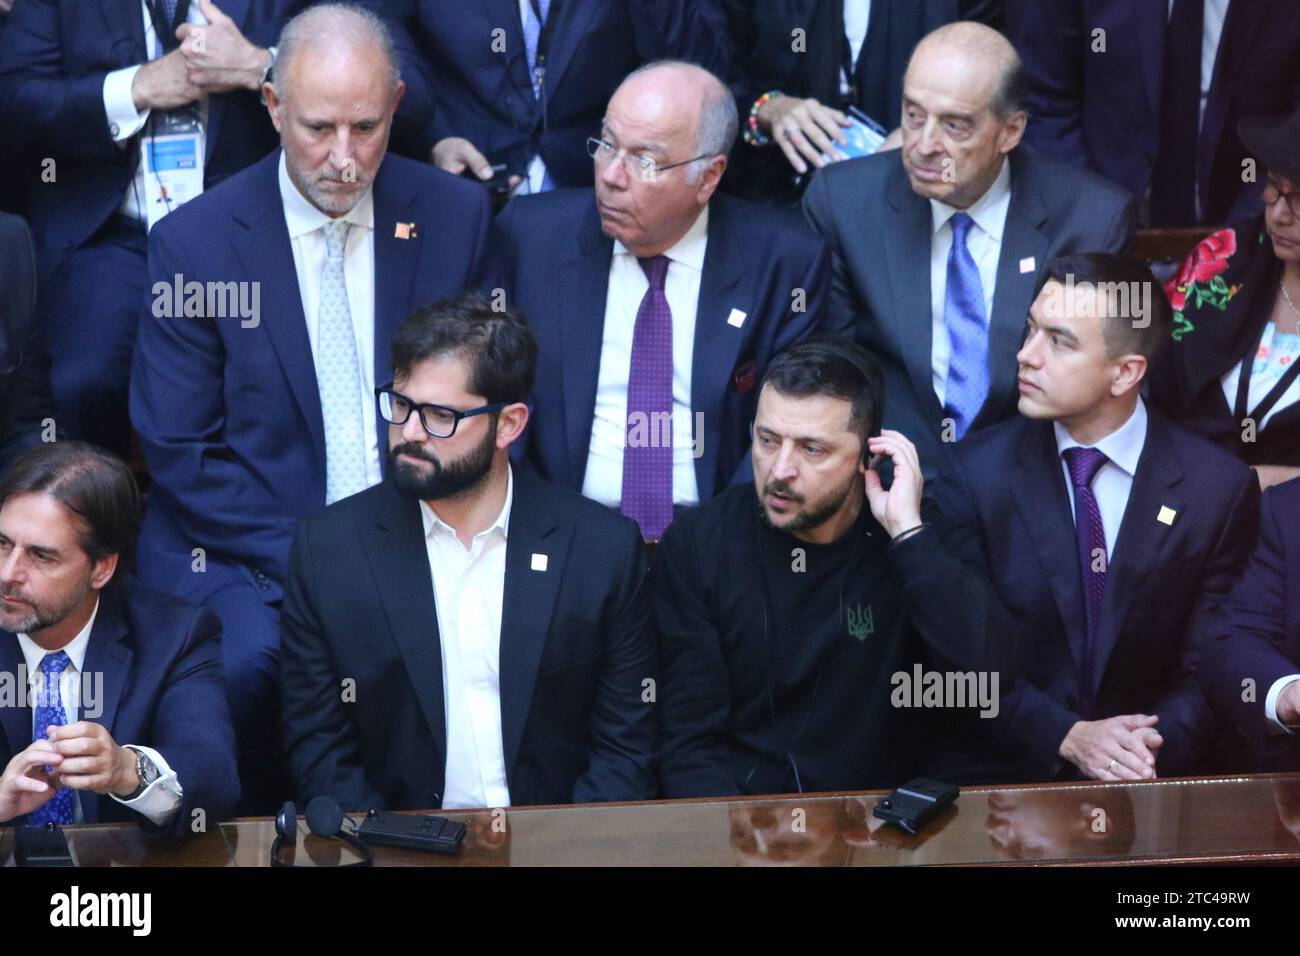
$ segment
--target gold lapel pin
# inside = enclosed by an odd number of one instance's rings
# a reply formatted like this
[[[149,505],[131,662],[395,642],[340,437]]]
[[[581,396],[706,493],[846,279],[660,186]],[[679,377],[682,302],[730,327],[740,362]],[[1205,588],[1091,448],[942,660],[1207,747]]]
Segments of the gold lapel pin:
[[[408,223],[398,222],[395,227],[395,238],[405,240],[418,238],[418,234],[415,222]]]
[[[1161,506],[1157,518],[1159,522],[1169,526],[1172,525],[1176,516],[1176,511],[1168,506]]]

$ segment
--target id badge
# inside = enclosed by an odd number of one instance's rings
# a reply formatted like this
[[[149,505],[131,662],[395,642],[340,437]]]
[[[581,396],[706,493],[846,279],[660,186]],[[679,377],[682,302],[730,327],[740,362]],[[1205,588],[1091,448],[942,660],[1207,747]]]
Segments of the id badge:
[[[150,230],[166,214],[203,192],[203,150],[202,127],[196,115],[187,111],[162,114],[152,126],[152,134],[144,140],[147,222]]]

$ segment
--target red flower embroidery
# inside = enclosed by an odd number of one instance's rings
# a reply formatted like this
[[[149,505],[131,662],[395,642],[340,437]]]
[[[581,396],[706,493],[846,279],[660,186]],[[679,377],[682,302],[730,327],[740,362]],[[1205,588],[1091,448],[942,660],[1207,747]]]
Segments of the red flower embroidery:
[[[1217,231],[1201,241],[1184,261],[1177,275],[1164,287],[1174,311],[1183,312],[1188,291],[1195,282],[1208,283],[1227,268],[1227,259],[1237,251],[1235,230],[1228,228]]]

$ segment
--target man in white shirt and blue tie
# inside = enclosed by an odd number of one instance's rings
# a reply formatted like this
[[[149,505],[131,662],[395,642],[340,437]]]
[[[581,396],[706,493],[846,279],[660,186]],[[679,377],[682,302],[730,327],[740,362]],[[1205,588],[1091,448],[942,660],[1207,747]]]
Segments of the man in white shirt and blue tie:
[[[6,687],[0,717],[0,824],[17,820],[28,826],[137,820],[146,829],[180,834],[190,829],[197,808],[213,823],[230,814],[238,793],[234,738],[221,679],[219,623],[211,613],[133,583],[127,570],[140,520],[140,494],[126,465],[108,453],[77,441],[60,441],[27,452],[0,481],[0,686]]]
[[[235,316],[200,299],[195,310],[175,307],[182,295],[164,294],[143,316],[132,380],[131,413],[155,484],[141,539],[141,579],[213,609],[224,622],[226,675],[241,754],[245,810],[271,812],[289,795],[277,733],[279,607],[291,539],[299,519],[378,482],[383,474],[374,386],[389,381],[388,343],[403,317],[415,306],[477,283],[490,223],[489,203],[481,188],[424,165],[386,154],[393,113],[405,90],[385,23],[359,8],[319,3],[289,22],[280,36],[274,80],[263,91],[283,149],[167,217],[150,236],[150,279],[158,289],[193,282],[201,289],[235,288],[252,309]]]
[[[1019,56],[1003,36],[980,23],[958,22],[934,30],[916,46],[902,85],[902,149],[832,164],[818,171],[804,196],[804,214],[833,249],[830,323],[852,325],[854,336],[878,357],[886,374],[885,424],[915,441],[925,475],[932,478],[942,464],[947,448],[970,432],[1014,414],[1016,362],[1023,321],[1048,259],[1075,251],[1121,251],[1132,243],[1135,204],[1123,191],[1090,174],[1048,161],[1020,144],[1029,119],[1024,108],[1024,78]]]

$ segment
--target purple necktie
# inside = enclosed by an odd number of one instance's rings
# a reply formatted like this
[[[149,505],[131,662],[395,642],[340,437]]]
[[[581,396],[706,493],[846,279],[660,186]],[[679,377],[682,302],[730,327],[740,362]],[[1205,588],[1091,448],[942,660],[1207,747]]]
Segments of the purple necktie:
[[[1073,447],[1064,451],[1074,491],[1076,533],[1085,603],[1086,635],[1083,657],[1082,701],[1081,714],[1086,718],[1090,716],[1093,700],[1091,681],[1091,657],[1095,632],[1101,609],[1105,585],[1107,557],[1103,524],[1098,504],[1090,486],[1097,472],[1107,460],[1105,454],[1095,448]]]
[[[673,500],[672,473],[673,458],[671,416],[673,408],[673,350],[672,317],[665,291],[665,280],[670,260],[666,256],[638,259],[649,283],[636,315],[631,354],[628,390],[626,436],[623,462],[621,512],[638,522],[645,540],[658,540],[671,520]]]

